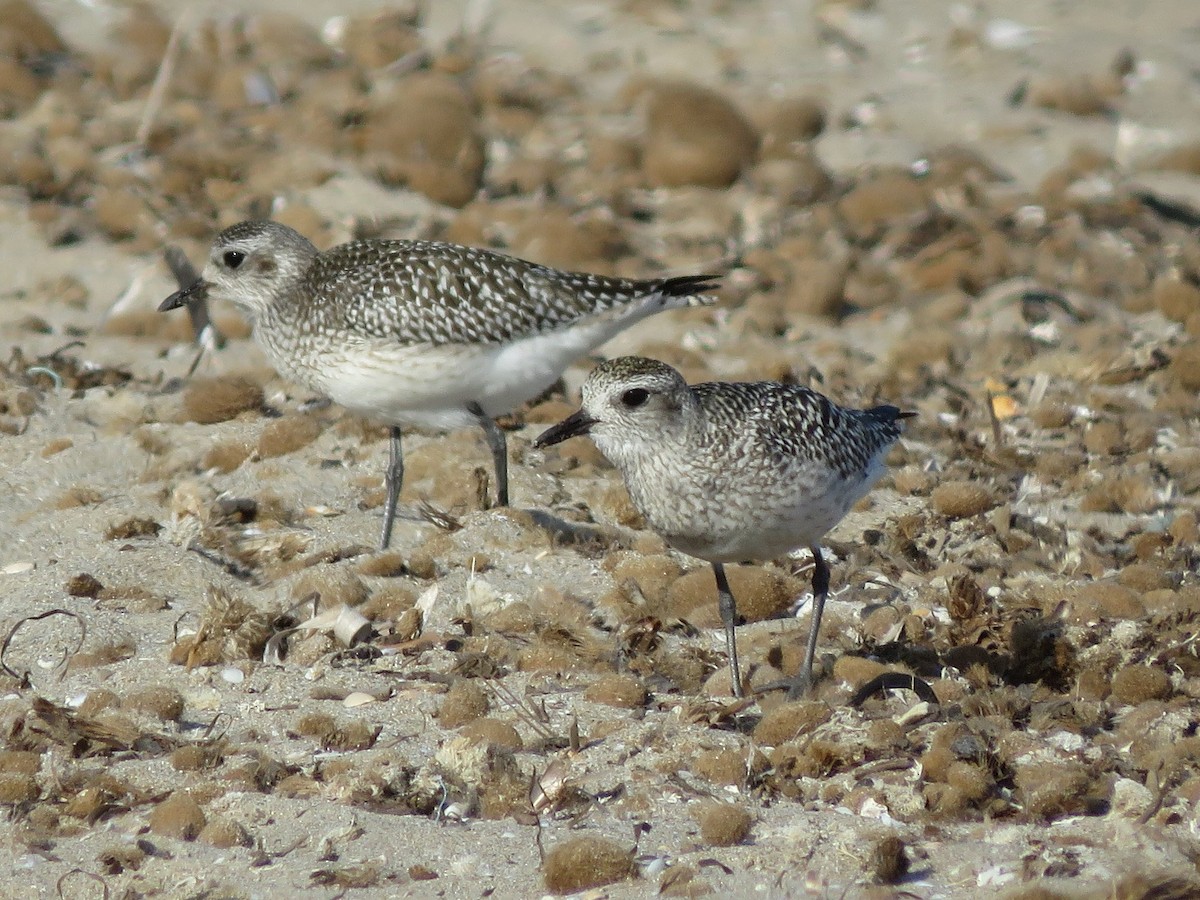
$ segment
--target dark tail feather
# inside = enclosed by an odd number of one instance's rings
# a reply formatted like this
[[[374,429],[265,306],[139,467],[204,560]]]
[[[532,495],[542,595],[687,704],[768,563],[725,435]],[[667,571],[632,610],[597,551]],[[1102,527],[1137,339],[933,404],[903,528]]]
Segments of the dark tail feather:
[[[673,297],[691,297],[717,288],[720,276],[714,275],[689,275],[664,279],[654,285],[664,296]]]
[[[896,422],[897,420],[915,417],[918,413],[910,411],[902,411],[898,407],[891,405],[881,405],[865,410],[865,414],[872,417],[885,424],[891,424]]]

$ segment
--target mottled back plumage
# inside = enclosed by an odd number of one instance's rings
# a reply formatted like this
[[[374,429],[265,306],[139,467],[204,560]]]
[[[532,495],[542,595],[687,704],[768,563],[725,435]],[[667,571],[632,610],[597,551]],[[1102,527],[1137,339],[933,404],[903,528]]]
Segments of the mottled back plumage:
[[[866,470],[872,458],[895,442],[901,434],[901,411],[892,405],[863,410],[842,407],[807,387],[773,382],[707,382],[690,386],[709,422],[714,435],[730,430],[742,432],[780,469],[792,467],[802,460],[822,463],[845,479]]]
[[[680,286],[670,280],[636,281],[560,271],[490,251],[431,241],[360,241],[337,247],[318,257],[308,273],[308,293],[320,293],[329,316],[336,315],[344,328],[372,337],[433,344],[506,342],[567,327],[581,320],[619,308],[647,296]],[[712,285],[709,279],[681,279],[698,294]]]
[[[657,296],[665,308],[678,298],[697,298],[713,286],[713,278],[705,276],[636,280],[562,271],[489,250],[427,240],[357,240],[320,253],[298,234],[273,222],[245,222],[228,228],[214,241],[213,264],[219,271],[227,251],[253,247],[275,257],[276,268],[268,273],[274,293],[269,310],[250,310],[278,322],[292,321],[304,332],[346,333],[365,338],[434,345],[503,343],[562,329]]]

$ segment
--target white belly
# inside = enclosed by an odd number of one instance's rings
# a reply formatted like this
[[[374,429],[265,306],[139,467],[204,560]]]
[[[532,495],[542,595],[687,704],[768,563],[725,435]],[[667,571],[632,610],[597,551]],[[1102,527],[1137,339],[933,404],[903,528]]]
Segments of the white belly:
[[[635,504],[670,545],[685,553],[714,562],[774,559],[800,548],[816,545],[870,489],[883,471],[881,456],[871,461],[866,471],[855,477],[843,478],[824,467],[800,468],[768,487],[754,481],[743,483],[736,470],[729,470],[727,480],[715,491],[710,483],[703,490],[686,480],[662,478],[660,473],[651,472],[628,487]]]
[[[620,321],[595,321],[564,331],[533,336],[508,344],[446,345],[437,346],[363,342],[339,352],[322,354],[318,368],[297,372],[280,371],[323,392],[335,402],[365,416],[391,424],[445,430],[472,425],[476,420],[466,407],[477,403],[488,416],[504,415],[548,388],[560,377],[567,366],[629,324],[627,319]]]

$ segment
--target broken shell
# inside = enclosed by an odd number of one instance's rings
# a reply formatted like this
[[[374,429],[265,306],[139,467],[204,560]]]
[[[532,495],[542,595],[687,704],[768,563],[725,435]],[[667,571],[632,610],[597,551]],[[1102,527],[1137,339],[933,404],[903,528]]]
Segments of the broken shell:
[[[304,508],[303,512],[306,517],[335,517],[343,514],[344,510],[339,509],[323,505],[317,505],[313,506],[308,506]]]
[[[352,646],[368,638],[372,630],[371,622],[355,610],[345,606],[339,614],[333,629],[335,637],[347,646]]]
[[[366,639],[372,631],[372,624],[363,615],[347,605],[343,605],[326,611],[300,624],[299,629],[313,631],[332,631],[336,639],[346,646],[352,646]]]

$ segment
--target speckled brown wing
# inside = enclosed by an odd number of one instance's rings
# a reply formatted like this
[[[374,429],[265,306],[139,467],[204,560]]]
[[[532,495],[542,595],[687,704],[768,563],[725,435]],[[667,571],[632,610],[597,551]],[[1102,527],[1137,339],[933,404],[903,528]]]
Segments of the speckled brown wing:
[[[713,286],[712,275],[636,281],[578,273],[566,273],[494,252],[431,241],[359,241],[340,246],[318,257],[309,272],[310,289],[321,296],[326,315],[338,316],[343,327],[365,336],[436,345],[463,343],[502,343],[566,327],[591,317],[658,297],[664,307],[684,304]]]
[[[842,407],[820,394],[805,387],[768,382],[740,383],[701,383],[693,386],[708,419],[741,423],[731,431],[744,433],[768,454],[773,464],[782,471],[809,462],[821,462],[845,478],[864,472],[873,457],[901,437],[900,420],[908,415],[892,405],[861,410]]]

